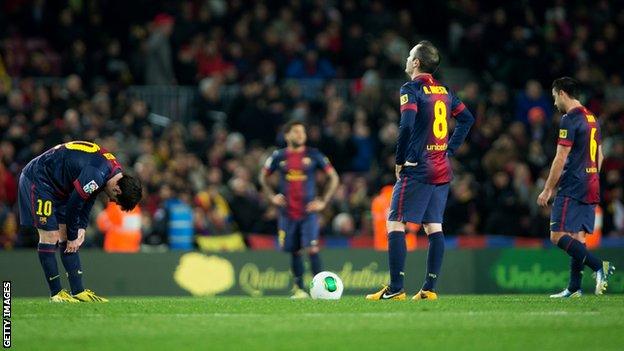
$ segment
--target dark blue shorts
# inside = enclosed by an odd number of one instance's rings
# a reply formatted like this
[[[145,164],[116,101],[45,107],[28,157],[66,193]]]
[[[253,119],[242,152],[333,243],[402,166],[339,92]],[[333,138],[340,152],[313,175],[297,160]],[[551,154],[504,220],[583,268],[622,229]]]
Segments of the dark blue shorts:
[[[588,204],[569,197],[561,196],[556,196],[552,208],[550,220],[550,230],[554,232],[562,232],[577,233],[581,231],[592,233],[594,228],[595,216],[595,210],[596,204]]]
[[[44,182],[32,180],[28,175],[23,172],[20,176],[18,190],[18,200],[20,223],[23,226],[33,226],[39,229],[48,231],[59,230],[59,224],[65,224],[65,208],[66,201],[56,196],[53,188]]]
[[[317,214],[310,214],[298,220],[292,219],[284,215],[280,215],[278,219],[278,224],[279,244],[282,250],[288,252],[296,252],[303,248],[313,247],[318,245],[319,231],[319,222]]]
[[[444,212],[447,200],[449,189],[449,183],[437,184],[430,184],[419,182],[410,175],[403,172],[395,184],[392,195],[391,205],[388,217],[389,221],[408,222],[419,224],[426,223],[443,223]]]

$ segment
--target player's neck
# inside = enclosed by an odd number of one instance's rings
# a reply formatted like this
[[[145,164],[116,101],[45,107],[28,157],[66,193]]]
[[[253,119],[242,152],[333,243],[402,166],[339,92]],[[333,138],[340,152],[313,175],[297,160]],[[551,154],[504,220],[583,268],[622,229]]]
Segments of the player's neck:
[[[295,146],[288,145],[287,148],[288,151],[291,152],[300,153],[298,152],[303,152],[305,148],[305,145],[303,145],[295,147]]]
[[[425,76],[429,76],[431,75],[430,73],[420,72],[415,72],[411,74],[411,79],[414,80],[419,77]]]
[[[566,109],[566,113],[568,113],[574,109],[581,107],[582,107],[582,105],[578,100],[575,100],[571,101],[569,105],[568,105]]]

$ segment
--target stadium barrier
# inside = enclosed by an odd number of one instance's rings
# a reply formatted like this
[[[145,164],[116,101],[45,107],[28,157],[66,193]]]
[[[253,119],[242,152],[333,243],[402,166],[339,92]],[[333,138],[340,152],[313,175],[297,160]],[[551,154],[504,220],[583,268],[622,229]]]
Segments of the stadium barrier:
[[[445,236],[446,244],[446,248],[453,249],[474,249],[497,248],[554,248],[549,238],[541,238],[519,237],[496,235],[462,236],[449,236]],[[350,238],[342,237],[322,237],[320,240],[320,246],[327,248],[359,248],[387,247],[387,241],[381,244],[374,242],[374,238],[369,236],[355,236]],[[253,234],[248,234],[247,238],[250,248],[254,250],[275,250],[279,249],[279,243],[276,235]],[[599,248],[624,248],[624,238],[616,237],[600,238]],[[408,243],[408,250],[422,250],[428,248],[428,238],[423,234],[417,234],[413,248]],[[213,246],[218,246],[221,241],[226,240],[217,236],[205,237],[206,242],[214,242]],[[227,238],[233,241],[232,235]]]
[[[81,255],[86,286],[106,296],[133,295],[194,295],[198,296],[229,295],[263,296],[268,295],[287,295],[291,287],[288,254],[272,251],[258,251],[208,254],[197,252],[182,252],[123,254],[110,254],[99,251],[84,250]],[[567,285],[569,258],[559,250],[527,249],[487,249],[465,250],[452,249],[447,251],[438,290],[444,294],[546,293],[559,291]],[[344,280],[346,294],[363,294],[376,289],[386,282],[388,278],[386,253],[366,249],[354,250],[328,249],[324,251],[322,257],[325,269],[335,272]],[[35,250],[4,251],[0,255],[0,277],[4,280],[12,280],[15,297],[46,296],[47,290]],[[419,290],[424,275],[426,252],[421,250],[408,253],[406,268],[406,288],[410,293]],[[624,249],[601,249],[596,251],[600,256],[612,261],[616,267],[624,267]],[[624,293],[624,273],[616,274],[609,283],[609,293]],[[593,291],[593,281],[587,268],[583,286],[588,291]]]

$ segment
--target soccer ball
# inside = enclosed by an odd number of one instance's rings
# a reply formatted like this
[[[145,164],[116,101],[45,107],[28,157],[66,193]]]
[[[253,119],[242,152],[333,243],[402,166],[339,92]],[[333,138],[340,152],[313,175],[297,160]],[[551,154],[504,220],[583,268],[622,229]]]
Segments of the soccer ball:
[[[326,299],[335,300],[340,299],[343,291],[343,284],[340,278],[334,273],[328,271],[324,271],[317,274],[313,279],[310,285],[310,294],[313,299]]]

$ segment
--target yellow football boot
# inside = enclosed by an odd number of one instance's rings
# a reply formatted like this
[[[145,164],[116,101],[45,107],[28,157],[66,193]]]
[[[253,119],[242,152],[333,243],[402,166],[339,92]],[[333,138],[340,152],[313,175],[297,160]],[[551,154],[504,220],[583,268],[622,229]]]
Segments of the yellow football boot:
[[[309,294],[304,290],[297,287],[296,286],[293,290],[293,294],[289,297],[292,299],[305,299],[310,298]]]
[[[109,302],[109,300],[105,298],[98,296],[92,291],[88,289],[85,289],[85,290],[75,295],[73,295],[74,298],[82,302],[99,302],[104,303]]]
[[[406,300],[406,293],[402,290],[398,292],[392,293],[391,294],[389,286],[384,286],[381,290],[375,293],[366,295],[366,299],[369,300]]]
[[[438,297],[436,293],[432,291],[422,290],[419,291],[419,292],[415,294],[412,298],[412,300],[436,300]]]
[[[63,290],[59,291],[56,295],[50,297],[50,302],[57,303],[79,303],[80,301],[70,295],[67,291],[63,289]]]

